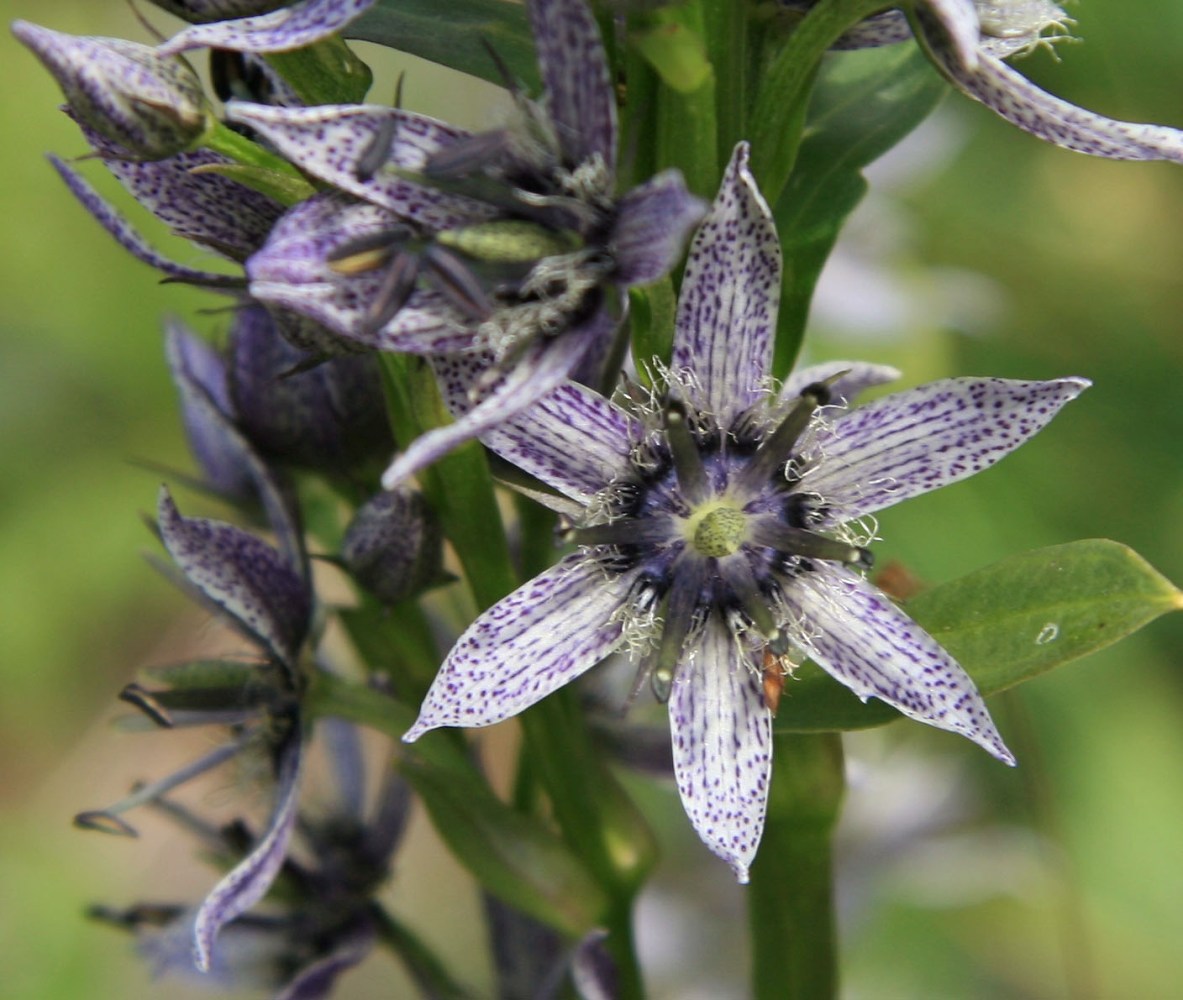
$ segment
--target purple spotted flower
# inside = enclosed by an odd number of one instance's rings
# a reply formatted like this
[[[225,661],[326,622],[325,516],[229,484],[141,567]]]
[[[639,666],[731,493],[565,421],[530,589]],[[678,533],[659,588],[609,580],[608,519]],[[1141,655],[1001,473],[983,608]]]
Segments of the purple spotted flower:
[[[287,4],[273,0],[152,0],[159,5],[188,20],[199,22],[183,30],[159,47],[160,53],[173,54],[196,48],[214,48],[239,52],[262,53],[289,51],[309,45],[342,29],[372,6],[375,0],[308,0]]]
[[[484,726],[515,715],[619,649],[634,652],[659,698],[668,699],[676,779],[686,811],[701,839],[745,881],[762,831],[768,788],[775,686],[794,658],[808,657],[861,697],[878,697],[911,718],[964,735],[1005,763],[1014,763],[970,678],[946,652],[865,578],[871,514],[892,504],[971,475],[993,463],[1032,436],[1089,383],[1078,377],[1046,382],[954,378],[910,389],[849,411],[845,404],[863,388],[895,378],[896,371],[868,364],[832,363],[796,372],[777,390],[768,380],[781,279],[781,258],[773,221],[748,169],[746,144],[738,146],[713,207],[692,245],[678,305],[673,359],[652,394],[630,389],[622,406],[571,382],[483,437],[486,445],[556,491],[551,504],[569,520],[576,551],[483,614],[459,639],[430,690],[408,742],[439,726]]]
[[[894,10],[866,20],[841,40],[840,47],[867,47],[901,42],[915,35],[936,66],[957,88],[1018,127],[1056,145],[1095,156],[1124,160],[1160,160],[1183,161],[1183,131],[1165,126],[1116,121],[1078,107],[1039,89],[1002,60],[1066,38],[1073,20],[1052,0],[921,0],[912,7],[910,16]],[[813,7],[815,0],[781,0],[783,5],[804,10]]]
[[[228,116],[251,128],[307,173],[337,189],[300,203],[277,226],[266,246],[247,263],[251,294],[262,301],[297,311],[370,348],[435,356],[459,352],[479,352],[488,368],[459,421],[416,442],[388,477],[392,483],[533,402],[573,373],[581,378],[602,360],[623,310],[623,288],[657,280],[670,270],[706,206],[688,193],[679,172],[669,170],[621,196],[616,193],[617,124],[615,98],[597,25],[583,0],[532,0],[527,4],[545,90],[539,103],[516,92],[517,120],[504,128],[474,135],[418,114],[371,105],[288,109],[231,102]]]

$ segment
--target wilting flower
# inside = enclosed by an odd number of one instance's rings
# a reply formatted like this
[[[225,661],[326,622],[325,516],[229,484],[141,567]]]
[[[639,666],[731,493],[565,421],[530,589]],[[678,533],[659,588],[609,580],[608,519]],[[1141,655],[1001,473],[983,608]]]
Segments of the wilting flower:
[[[878,697],[911,718],[964,735],[1004,762],[1014,763],[969,676],[937,643],[864,578],[870,532],[861,522],[880,509],[981,471],[1032,436],[1089,383],[1078,377],[1046,382],[954,378],[914,388],[847,412],[843,405],[859,391],[898,374],[877,365],[834,363],[797,372],[776,392],[769,385],[770,354],[781,282],[781,258],[772,217],[748,170],[746,144],[739,145],[710,214],[692,244],[678,307],[673,357],[660,390],[622,407],[570,382],[482,438],[490,448],[558,492],[551,504],[568,518],[579,549],[487,611],[461,637],[440,670],[407,741],[439,726],[483,726],[515,715],[622,647],[641,652],[641,673],[669,705],[677,785],[699,837],[745,881],[761,834],[768,790],[772,715],[793,656],[807,656],[862,698]]]
[[[311,624],[312,604],[305,568],[248,533],[223,522],[181,516],[166,489],[162,490],[158,507],[158,531],[178,570],[173,579],[185,590],[259,647],[263,654],[262,662],[215,661],[164,669],[159,675],[169,686],[155,691],[133,683],[121,697],[140,708],[155,724],[168,728],[202,724],[229,724],[233,738],[176,773],[139,789],[114,807],[80,814],[76,821],[81,826],[134,835],[135,831],[118,815],[135,806],[156,802],[177,786],[245,752],[263,750],[271,759],[276,777],[275,804],[265,831],[256,838],[237,865],[214,887],[192,917],[192,959],[201,971],[210,969],[215,940],[221,928],[262,899],[283,864],[295,822],[302,763],[302,736],[299,711],[299,659]]]
[[[337,977],[368,955],[383,925],[392,921],[373,897],[389,876],[391,858],[402,839],[410,806],[409,786],[390,768],[384,775],[372,802],[367,803],[365,764],[356,728],[339,720],[325,719],[318,725],[331,767],[333,793],[325,810],[299,809],[294,837],[302,843],[300,858],[281,854],[274,903],[263,912],[240,914],[221,929],[218,945],[204,972],[194,965],[193,938],[201,910],[181,904],[141,903],[124,910],[96,906],[93,916],[136,932],[141,953],[152,963],[155,974],[192,978],[227,989],[266,988],[283,1000],[308,1000],[328,996]],[[247,852],[253,839],[242,821],[216,827],[172,800],[158,799],[155,807],[199,839],[203,853],[230,866]]]
[[[843,37],[841,47],[877,46],[902,41],[914,34],[939,70],[959,89],[1016,126],[1054,144],[1091,155],[1124,160],[1183,160],[1183,132],[1165,126],[1117,121],[1095,114],[1042,91],[1002,60],[1066,38],[1071,18],[1052,0],[918,0],[908,14],[890,12],[870,18]],[[781,0],[782,5],[805,10],[813,6],[816,0]]]
[[[515,93],[519,122],[477,136],[396,107],[349,106],[290,109],[231,103],[229,119],[249,126],[305,171],[342,193],[319,195],[293,208],[248,265],[251,293],[259,300],[300,312],[372,348],[432,355],[483,349],[489,369],[461,420],[415,443],[388,478],[395,481],[537,399],[582,366],[593,369],[603,356],[622,310],[622,289],[656,280],[673,267],[704,206],[687,192],[679,172],[671,170],[620,196],[616,195],[617,128],[615,98],[597,25],[583,0],[533,0],[527,5],[545,89],[541,104]]]
[[[162,55],[149,46],[121,39],[67,35],[19,19],[11,25],[14,35],[33,52],[56,79],[75,117],[108,139],[121,145],[129,156],[139,159],[160,159],[195,145],[211,122],[200,80],[182,60]]]

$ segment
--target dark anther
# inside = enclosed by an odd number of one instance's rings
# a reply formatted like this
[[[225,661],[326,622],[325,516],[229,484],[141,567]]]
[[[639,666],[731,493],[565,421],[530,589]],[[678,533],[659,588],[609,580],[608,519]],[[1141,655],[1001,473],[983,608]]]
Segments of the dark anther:
[[[831,391],[829,385],[821,382],[815,382],[804,387],[800,394],[801,398],[808,397],[815,401],[813,406],[823,406],[829,403],[831,396]]]

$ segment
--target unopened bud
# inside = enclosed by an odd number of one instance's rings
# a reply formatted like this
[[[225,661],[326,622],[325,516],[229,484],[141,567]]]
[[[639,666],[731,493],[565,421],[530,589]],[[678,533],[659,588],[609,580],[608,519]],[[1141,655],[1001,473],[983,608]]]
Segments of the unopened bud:
[[[208,111],[199,79],[181,59],[162,56],[150,46],[120,39],[69,35],[19,20],[12,25],[13,34],[35,54],[56,79],[76,119],[125,149],[130,156],[152,160],[168,157],[195,145],[208,126]]]
[[[413,596],[441,580],[442,535],[434,514],[419,494],[410,490],[381,492],[358,509],[344,537],[341,556],[352,575],[383,603],[393,604]]]

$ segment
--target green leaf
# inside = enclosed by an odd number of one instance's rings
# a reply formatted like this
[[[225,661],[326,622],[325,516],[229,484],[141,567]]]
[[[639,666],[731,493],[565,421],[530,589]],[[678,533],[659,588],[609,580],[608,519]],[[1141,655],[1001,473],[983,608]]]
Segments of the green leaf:
[[[353,53],[341,38],[334,36],[295,51],[271,53],[264,58],[292,87],[308,105],[360,103],[364,98],[372,82],[372,74],[368,66]]]
[[[836,55],[825,63],[817,82],[796,164],[774,212],[782,242],[785,264],[774,371],[781,378],[790,371],[798,352],[817,280],[845,220],[867,191],[861,170],[901,140],[927,116],[948,88],[914,46],[892,46],[884,48]]]
[[[534,91],[540,86],[531,33],[523,6],[510,0],[449,0],[447,4],[434,0],[381,0],[345,29],[348,37],[378,43],[501,85],[505,82],[485,46],[491,47],[514,75]]]
[[[451,766],[439,760],[430,761],[410,750],[403,757],[398,768],[419,795],[435,826],[455,857],[486,889],[524,912],[577,939],[602,922],[610,902],[585,867],[558,838],[536,820],[517,812],[493,795],[486,784],[469,767]],[[426,750],[428,743],[441,741],[439,734],[429,734],[422,741]]]
[[[629,289],[633,358],[642,378],[655,357],[668,364],[672,351],[677,303],[671,278],[667,276],[650,285]]]
[[[905,610],[959,661],[985,696],[1000,691],[1112,644],[1168,611],[1183,610],[1183,594],[1131,549],[1109,540],[1084,540],[1013,556],[921,594],[906,603]],[[876,699],[865,704],[813,664],[805,664],[786,685],[775,724],[778,731],[819,731],[867,728],[899,718],[898,712]]]
[[[713,74],[702,35],[678,20],[679,11],[664,9],[655,12],[652,23],[629,33],[629,41],[654,68],[665,83],[676,91],[690,93],[698,89]]]

